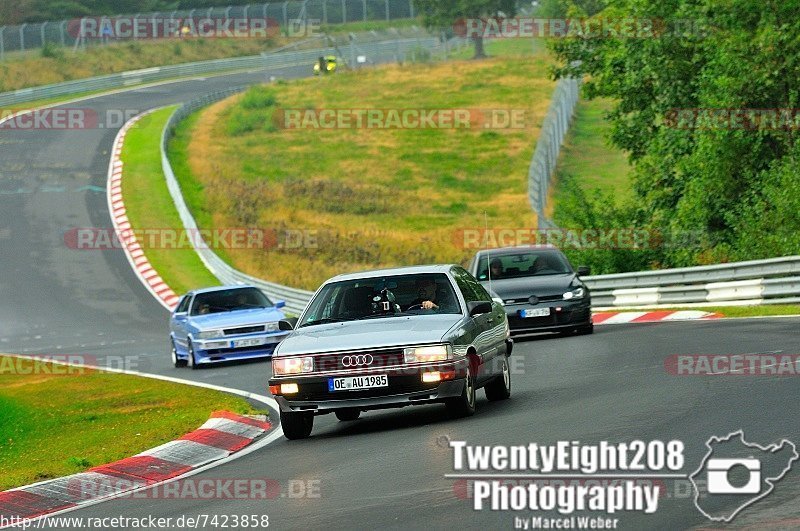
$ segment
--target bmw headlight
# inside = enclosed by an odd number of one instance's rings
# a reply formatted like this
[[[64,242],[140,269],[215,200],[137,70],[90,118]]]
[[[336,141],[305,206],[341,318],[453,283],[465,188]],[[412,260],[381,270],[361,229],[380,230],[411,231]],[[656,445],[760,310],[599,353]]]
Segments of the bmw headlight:
[[[268,332],[274,332],[279,330],[279,323],[277,322],[270,322],[265,324],[265,331]]]
[[[567,292],[563,294],[563,299],[566,300],[577,299],[585,297],[585,287],[579,287],[575,289]]]
[[[286,375],[300,374],[313,372],[313,357],[308,356],[304,357],[273,358],[272,362],[273,368],[273,374],[277,376]]]
[[[436,345],[432,346],[404,348],[404,357],[405,363],[424,363],[444,361],[451,359],[451,350],[449,345]]]
[[[212,330],[208,331],[202,331],[198,333],[197,337],[204,340],[207,339],[213,339],[223,337],[224,335],[222,330]]]

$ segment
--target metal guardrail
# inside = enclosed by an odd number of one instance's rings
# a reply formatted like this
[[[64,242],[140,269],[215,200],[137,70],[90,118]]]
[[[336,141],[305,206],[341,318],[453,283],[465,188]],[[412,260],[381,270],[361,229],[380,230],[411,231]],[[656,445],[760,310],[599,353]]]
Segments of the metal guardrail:
[[[200,17],[208,19],[244,19],[256,17],[273,20],[286,29],[294,21],[318,21],[323,24],[334,24],[415,18],[416,12],[412,0],[292,0],[254,4],[223,6],[142,14],[112,15],[107,19],[128,18],[147,27],[152,27],[154,21],[177,21]],[[66,20],[0,27],[0,62],[7,52],[31,50],[41,48],[47,43],[64,47],[77,45],[78,33],[75,28],[80,28],[81,18]],[[98,39],[91,42],[101,45],[121,40],[116,37],[112,39]],[[129,40],[142,40],[146,38],[132,30]]]
[[[190,238],[204,265],[224,284],[251,284],[257,286],[275,300],[286,300],[286,309],[299,314],[305,307],[314,292],[281,285],[253,277],[235,269],[229,265],[204,243],[198,245],[194,238]],[[161,143],[161,152],[162,166],[170,193],[183,224],[189,234],[199,234],[196,222],[185,202],[167,154],[167,145],[178,123],[196,110],[245,90],[248,87],[236,87],[224,91],[212,93],[184,104],[169,119],[162,134]],[[372,62],[401,59],[410,51],[422,46],[433,51],[448,44],[431,37],[423,39],[409,39],[363,44],[359,45],[359,53],[364,53],[373,58]],[[304,65],[310,67],[318,56],[329,53],[329,49],[318,49],[282,55],[269,66],[285,66]]]
[[[779,258],[703,266],[583,277],[591,291],[594,305],[601,307],[663,306],[693,305],[770,304],[794,304],[800,302],[800,255]]]
[[[580,84],[579,80],[570,78],[562,78],[557,83],[548,112],[542,125],[541,130],[529,168],[529,201],[538,218],[538,229],[554,228],[555,226],[546,215],[546,208],[551,178],[555,170],[561,147],[569,127],[579,96]]]
[[[168,66],[150,68],[37,87],[28,88],[0,94],[0,107],[34,101],[81,93],[122,88],[129,86],[185,77],[256,69],[288,67],[304,64],[313,64],[320,54],[336,53],[336,49],[351,45],[334,43],[330,48],[276,52],[252,56],[186,63]],[[429,47],[435,46],[438,39],[427,34],[422,34],[418,28],[399,31],[395,29],[383,33],[371,32],[358,34],[352,42],[373,53],[402,53],[416,46]],[[368,43],[362,43],[362,39],[367,41],[393,34],[392,38],[403,37],[403,32],[415,34],[407,39]]]

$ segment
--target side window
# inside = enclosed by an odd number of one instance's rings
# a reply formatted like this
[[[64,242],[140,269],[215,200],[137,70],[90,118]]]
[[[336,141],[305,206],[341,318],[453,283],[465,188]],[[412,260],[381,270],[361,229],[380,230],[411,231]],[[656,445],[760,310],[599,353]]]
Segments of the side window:
[[[177,307],[175,311],[177,313],[182,313],[187,312],[192,298],[190,295],[185,295],[181,300]]]
[[[452,271],[457,284],[464,297],[467,302],[482,300],[479,292],[475,290],[474,281],[470,282],[470,277],[462,268],[454,268]]]
[[[492,301],[492,297],[484,287],[484,286],[477,282],[473,280],[475,290],[476,290],[479,296],[478,300],[485,301]]]
[[[323,307],[322,312],[318,319],[330,318],[334,313],[334,309],[338,300],[340,299],[341,286],[336,286],[332,291],[328,299]]]
[[[471,275],[466,271],[460,268],[456,268],[454,272],[457,278],[461,278],[472,297],[467,300],[478,301],[493,301],[487,290]]]

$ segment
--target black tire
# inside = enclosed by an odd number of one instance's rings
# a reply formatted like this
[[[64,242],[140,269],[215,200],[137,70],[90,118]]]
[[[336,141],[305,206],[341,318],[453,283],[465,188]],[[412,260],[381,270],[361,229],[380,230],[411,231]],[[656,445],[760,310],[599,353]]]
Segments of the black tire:
[[[460,397],[448,399],[446,402],[446,406],[450,415],[455,418],[460,418],[472,416],[476,410],[476,392],[474,379],[471,373],[471,369],[468,368],[464,388]]]
[[[191,341],[192,340],[188,340],[188,355],[187,366],[193,370],[199,369],[201,367],[197,363],[195,358],[193,345]]]
[[[577,330],[578,335],[589,335],[593,333],[594,326],[593,323],[589,323],[589,324]]]
[[[294,440],[307,438],[310,434],[313,428],[314,415],[308,413],[286,412],[280,411],[280,423],[286,438],[290,440]]]
[[[360,410],[354,409],[341,409],[335,411],[335,415],[339,421],[353,421],[358,419],[360,415]]]
[[[489,401],[498,401],[510,398],[511,392],[511,381],[510,370],[507,356],[503,361],[502,374],[485,386],[485,392],[486,396]]]
[[[171,357],[174,368],[181,368],[187,366],[187,361],[178,358],[176,348],[173,339],[170,339]]]

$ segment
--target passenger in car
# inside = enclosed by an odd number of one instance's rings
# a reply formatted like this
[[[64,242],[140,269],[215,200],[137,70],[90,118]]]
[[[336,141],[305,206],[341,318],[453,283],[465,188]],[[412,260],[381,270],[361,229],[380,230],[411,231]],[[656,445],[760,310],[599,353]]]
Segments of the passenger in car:
[[[494,279],[502,278],[504,272],[502,262],[499,258],[496,258],[491,261],[490,266],[490,270],[491,278]]]

